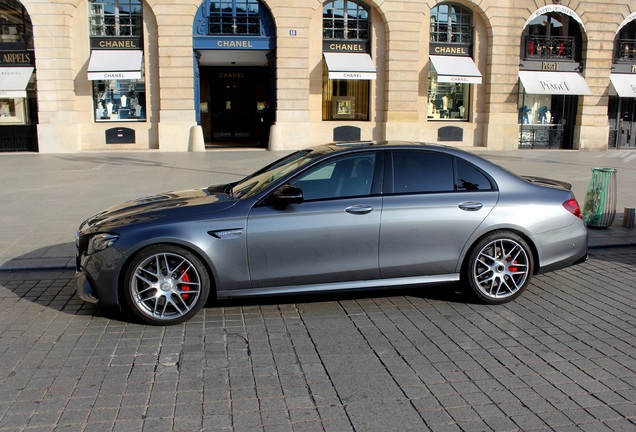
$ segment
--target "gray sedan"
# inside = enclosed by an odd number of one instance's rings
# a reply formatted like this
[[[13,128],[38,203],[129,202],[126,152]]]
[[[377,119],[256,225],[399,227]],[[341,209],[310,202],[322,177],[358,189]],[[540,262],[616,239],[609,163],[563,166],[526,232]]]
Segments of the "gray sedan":
[[[110,306],[127,306],[145,322],[161,325],[180,323],[195,315],[211,296],[222,298],[412,286],[461,282],[469,286],[481,301],[497,305],[517,298],[526,288],[533,275],[584,261],[587,256],[587,234],[579,206],[567,182],[518,176],[473,154],[449,147],[418,143],[358,142],[326,145],[293,153],[235,183],[141,198],[106,210],[84,221],[77,235],[77,291],[83,300]]]

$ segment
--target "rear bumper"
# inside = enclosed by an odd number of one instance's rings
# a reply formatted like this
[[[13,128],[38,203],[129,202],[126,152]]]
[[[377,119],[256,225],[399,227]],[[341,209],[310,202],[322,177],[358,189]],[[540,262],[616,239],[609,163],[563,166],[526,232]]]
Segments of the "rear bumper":
[[[536,236],[535,241],[540,259],[539,268],[536,274],[540,274],[564,268],[572,265],[579,264],[587,260],[588,252],[588,233],[582,221],[573,225]]]

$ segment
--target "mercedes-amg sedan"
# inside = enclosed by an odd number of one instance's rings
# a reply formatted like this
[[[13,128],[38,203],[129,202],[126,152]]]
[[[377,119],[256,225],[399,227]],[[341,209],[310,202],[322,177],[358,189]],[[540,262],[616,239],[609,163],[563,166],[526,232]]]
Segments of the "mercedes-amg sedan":
[[[496,304],[513,300],[526,289],[533,275],[582,262],[587,256],[587,233],[578,204],[567,182],[518,176],[472,153],[449,147],[417,143],[357,142],[333,144],[297,151],[239,181],[233,183],[142,198],[103,211],[84,222],[77,233],[77,290],[81,299],[98,304],[127,307],[147,323],[163,325],[180,323],[194,316],[211,296],[222,298],[413,286],[460,282],[470,287],[481,301]]]

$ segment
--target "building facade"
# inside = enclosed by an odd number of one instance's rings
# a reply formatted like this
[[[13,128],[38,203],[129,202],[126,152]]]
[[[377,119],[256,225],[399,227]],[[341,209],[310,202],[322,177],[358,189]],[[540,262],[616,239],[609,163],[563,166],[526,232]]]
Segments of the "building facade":
[[[125,150],[189,151],[220,146],[266,147],[275,150],[290,150],[332,141],[389,139],[439,142],[460,147],[485,147],[493,150],[547,148],[590,150],[636,147],[636,3],[616,0],[567,1],[460,0],[450,1],[398,0],[176,0],[172,2],[149,0],[0,0],[0,151],[36,151],[44,153]]]

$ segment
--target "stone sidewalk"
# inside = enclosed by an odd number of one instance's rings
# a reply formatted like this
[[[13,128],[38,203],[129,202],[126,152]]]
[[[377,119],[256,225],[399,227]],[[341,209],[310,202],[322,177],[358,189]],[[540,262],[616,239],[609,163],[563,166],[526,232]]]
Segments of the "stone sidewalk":
[[[74,295],[72,270],[13,272],[0,272],[0,432],[187,432],[309,432],[508,431],[603,432],[636,430],[636,247],[591,250],[590,260],[578,266],[536,277],[526,292],[513,302],[495,307],[478,303],[458,286],[351,294],[218,303],[207,307],[189,322],[168,328],[144,326],[120,314],[83,303]]]

